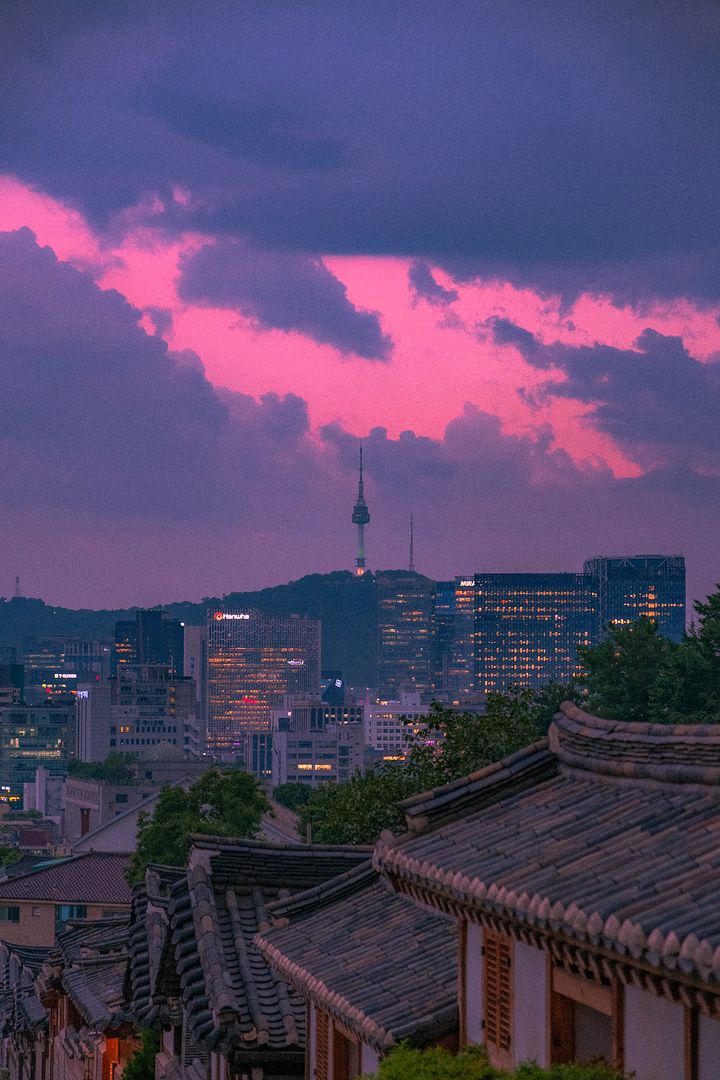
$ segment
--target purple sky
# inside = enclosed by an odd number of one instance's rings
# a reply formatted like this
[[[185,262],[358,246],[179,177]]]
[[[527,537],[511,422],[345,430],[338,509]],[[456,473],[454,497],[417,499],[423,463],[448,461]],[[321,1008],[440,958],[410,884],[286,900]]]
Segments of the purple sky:
[[[592,554],[685,553],[691,596],[704,596],[720,576],[717,553],[720,459],[720,186],[716,181],[720,133],[720,24],[715,3],[481,3],[211,3],[207,5],[112,3],[32,5],[8,0],[0,45],[0,252],[0,441],[0,593],[10,594],[17,573],[27,593],[72,606],[160,602],[282,582],[309,572],[351,567],[358,438],[364,439],[371,516],[365,539],[370,569],[406,564],[410,512],[415,513],[417,568],[439,578],[481,570],[575,570]]]

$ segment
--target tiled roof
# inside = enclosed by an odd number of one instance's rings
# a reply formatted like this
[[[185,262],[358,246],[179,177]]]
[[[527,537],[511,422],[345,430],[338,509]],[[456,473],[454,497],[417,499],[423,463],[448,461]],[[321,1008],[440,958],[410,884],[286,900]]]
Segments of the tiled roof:
[[[304,1042],[305,1006],[302,998],[277,977],[254,944],[255,933],[266,920],[265,906],[283,894],[316,886],[369,858],[370,850],[293,844],[272,846],[250,841],[233,841],[223,838],[195,837],[187,875],[172,888],[169,909],[174,957],[163,951],[162,967],[172,964],[171,976],[160,974],[160,986],[176,973],[193,1042],[208,1049],[300,1054]]]
[[[145,879],[134,887],[128,936],[129,960],[125,984],[125,993],[133,1014],[139,1023],[146,1025],[156,1021],[158,1017],[157,1005],[154,1000],[157,976],[169,928],[168,907],[171,887],[185,876],[185,871],[181,868],[151,865],[146,869]]]
[[[98,1032],[119,1027],[128,1016],[123,994],[123,984],[127,961],[128,919],[120,918],[93,920],[79,920],[71,924],[59,934],[57,944],[51,952],[37,980],[41,992],[52,989],[63,989],[85,1022],[78,1035],[82,1038],[85,1027],[90,1032]]]
[[[47,1022],[48,1014],[35,991],[34,977],[49,953],[47,948],[27,946],[18,946],[0,941],[0,1033],[11,1037],[19,1032],[32,1032]]]
[[[7,900],[35,900],[66,904],[130,905],[132,895],[124,876],[128,863],[128,855],[86,853],[0,883],[0,902]]]
[[[551,728],[549,739],[472,776],[404,803],[410,827],[426,829],[418,835],[380,838],[374,861],[402,890],[413,891],[446,908],[505,916],[517,923],[608,950],[630,962],[642,960],[662,973],[693,975],[718,994],[720,987],[720,726],[674,727],[606,722],[565,704]]]
[[[267,914],[276,927],[260,930],[255,943],[281,976],[314,1002],[334,1014],[363,1040],[382,1052],[403,1038],[423,1044],[457,1030],[456,972],[457,944],[454,924],[443,916],[419,910],[413,903],[392,893],[369,863],[292,899],[269,905]]]

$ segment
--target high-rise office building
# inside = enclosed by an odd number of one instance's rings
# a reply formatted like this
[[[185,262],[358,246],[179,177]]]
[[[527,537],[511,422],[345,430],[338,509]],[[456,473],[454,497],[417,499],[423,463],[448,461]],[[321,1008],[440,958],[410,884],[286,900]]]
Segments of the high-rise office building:
[[[474,693],[474,577],[465,574],[450,581],[438,582],[435,601],[434,626],[436,652],[434,689],[446,700],[451,702],[466,699]]]
[[[576,652],[579,646],[595,644],[597,638],[597,591],[594,578],[585,574],[555,573],[524,573],[520,574],[476,574],[474,578],[474,660],[476,689],[485,693],[504,690],[510,686],[539,687],[553,680],[566,681],[581,671]]]
[[[401,693],[417,692],[427,697],[433,689],[436,651],[433,632],[433,622],[436,588],[435,582],[417,573],[408,571],[383,571],[377,573],[379,653],[378,692],[382,700],[398,700]]]
[[[135,665],[162,664],[172,667],[178,675],[184,675],[184,624],[157,609],[138,609],[135,620],[123,620],[116,623],[115,644],[115,660],[117,668],[124,664]]]
[[[70,757],[74,754],[75,708],[73,703],[47,701],[38,706],[14,705],[0,708],[0,802],[22,803],[24,784],[33,782],[37,768],[44,767],[50,775],[65,775]]]
[[[302,697],[320,696],[321,626],[319,621],[296,616],[269,616],[256,611],[233,611],[217,610],[208,615],[208,749],[244,753],[247,734],[271,731],[273,709],[280,707],[286,694]]]
[[[685,629],[685,562],[683,556],[639,555],[630,557],[595,557],[585,562],[583,570],[595,580],[598,593],[599,631],[601,637],[606,636],[610,624],[625,625],[642,617],[656,620],[660,634],[673,641],[681,642]]]
[[[179,748],[189,757],[197,755],[204,749],[202,725],[198,719],[194,679],[178,676],[173,667],[165,665],[123,665],[119,667],[117,675],[103,684],[91,683],[78,686],[76,702],[77,746],[79,760],[102,761],[111,751],[130,752],[143,752],[149,747],[167,745]]]
[[[207,625],[198,626],[190,625],[184,625],[184,674],[193,679],[196,691],[196,709],[203,748],[206,741],[208,713],[208,636]]]
[[[73,696],[79,682],[100,681],[108,676],[111,652],[110,644],[106,642],[67,638],[58,636],[23,641],[23,658],[25,686],[24,691],[26,702],[33,704],[52,698],[59,698]]]

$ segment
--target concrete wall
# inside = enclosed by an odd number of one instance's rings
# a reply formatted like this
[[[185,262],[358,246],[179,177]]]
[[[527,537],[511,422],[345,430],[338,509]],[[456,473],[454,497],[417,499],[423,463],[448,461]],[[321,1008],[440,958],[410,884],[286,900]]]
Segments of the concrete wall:
[[[477,1043],[483,1043],[483,961],[482,957],[483,937],[482,927],[473,923],[468,923],[467,930],[466,975],[465,998],[466,1020],[466,1038],[468,1042]]]
[[[628,985],[625,992],[625,1070],[635,1074],[635,1080],[680,1080],[684,1075],[684,1014],[683,1007]],[[717,1067],[712,1076],[716,1078],[718,1074]]]
[[[548,1024],[547,1007],[547,957],[544,951],[515,941],[513,954],[514,1016],[514,1060],[518,1063],[526,1061],[534,1061],[543,1066],[548,1065],[547,1028]]]
[[[720,1021],[700,1014],[699,1021],[699,1067],[698,1080],[716,1080],[720,1072]]]

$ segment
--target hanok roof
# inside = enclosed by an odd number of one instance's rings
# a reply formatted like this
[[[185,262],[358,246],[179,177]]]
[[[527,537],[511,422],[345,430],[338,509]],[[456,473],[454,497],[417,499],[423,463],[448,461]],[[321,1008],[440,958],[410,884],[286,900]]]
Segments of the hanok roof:
[[[516,928],[558,935],[630,963],[642,962],[660,974],[697,982],[702,991],[720,991],[720,726],[664,726],[608,722],[589,715],[566,702],[552,725],[549,738],[465,779],[405,801],[403,806],[410,829],[421,834],[380,839],[374,861],[398,888],[442,909],[488,918],[501,917]]]
[[[285,893],[314,887],[369,858],[369,849],[298,845],[272,846],[250,841],[233,841],[223,838],[195,837],[187,874],[172,888],[169,909],[174,957],[166,946],[156,992],[172,998],[174,980],[183,1000],[192,1040],[207,1049],[261,1053],[298,1052],[304,1043],[305,1005],[302,997],[279,980],[253,942],[259,926],[266,922],[265,905]]]
[[[126,916],[96,920],[78,920],[68,925],[59,935],[57,944],[51,952],[36,981],[41,992],[54,988],[64,990],[84,1022],[78,1034],[79,1041],[73,1052],[94,1041],[94,1034],[116,1029],[129,1018],[123,997],[123,984],[128,955],[128,921]]]
[[[47,956],[49,950],[43,947],[17,946],[0,941],[0,1033],[11,1036],[20,1032],[33,1031],[47,1022],[48,1014],[34,990],[34,977]]]
[[[454,924],[438,914],[420,911],[409,901],[392,893],[369,863],[289,900],[269,904],[268,915],[275,928],[261,929],[256,938],[257,947],[283,977],[308,998],[334,1014],[362,1040],[382,1052],[404,1038],[424,1045],[457,1030],[456,970],[457,946]]]
[[[9,900],[33,900],[67,904],[130,905],[132,894],[124,876],[128,863],[127,855],[88,853],[76,856],[42,869],[38,869],[0,883],[0,903]]]
[[[129,962],[126,975],[125,994],[133,1014],[139,1023],[148,1025],[158,1020],[158,1010],[154,998],[156,981],[159,971],[161,958],[169,928],[168,906],[171,888],[186,875],[184,869],[151,864],[146,871],[144,880],[134,887],[128,936]]]

